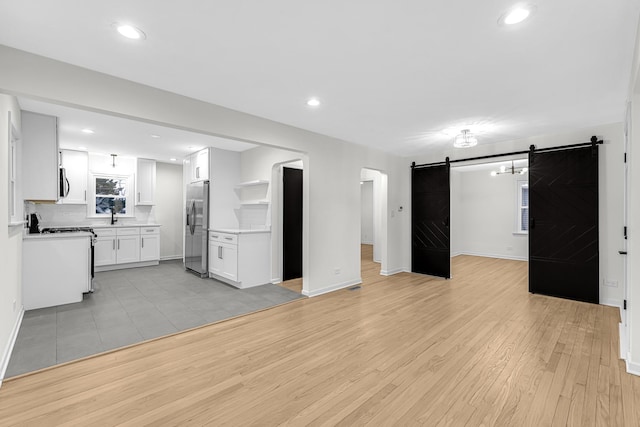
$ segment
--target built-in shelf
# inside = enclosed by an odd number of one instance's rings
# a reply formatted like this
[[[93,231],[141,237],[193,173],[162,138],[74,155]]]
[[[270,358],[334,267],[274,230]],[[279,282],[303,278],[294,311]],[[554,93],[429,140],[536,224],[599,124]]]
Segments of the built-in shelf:
[[[249,181],[237,184],[235,187],[238,188],[242,188],[254,186],[264,185],[268,185],[270,181],[266,180],[252,180],[254,181]]]
[[[269,205],[270,202],[267,200],[247,200],[245,201],[241,201],[240,204],[243,205]]]

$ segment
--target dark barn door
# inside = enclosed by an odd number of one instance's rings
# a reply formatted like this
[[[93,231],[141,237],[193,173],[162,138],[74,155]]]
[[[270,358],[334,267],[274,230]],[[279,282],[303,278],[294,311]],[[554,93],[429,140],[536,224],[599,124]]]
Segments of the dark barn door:
[[[597,146],[581,148],[530,153],[529,162],[529,226],[529,288],[530,292],[599,304],[598,177],[598,155]]]
[[[302,254],[303,244],[302,240],[303,200],[303,170],[285,167],[283,167],[283,281],[294,279],[302,277]]]
[[[449,226],[450,208],[450,196],[449,164],[412,169],[412,272],[450,278],[450,230]]]

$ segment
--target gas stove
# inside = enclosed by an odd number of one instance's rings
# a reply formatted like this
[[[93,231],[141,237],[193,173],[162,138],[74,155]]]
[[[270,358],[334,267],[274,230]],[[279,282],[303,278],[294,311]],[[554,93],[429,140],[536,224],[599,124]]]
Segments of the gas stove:
[[[47,228],[42,228],[41,231],[42,234],[58,233],[81,232],[87,232],[94,233],[93,229],[90,227],[51,227]]]

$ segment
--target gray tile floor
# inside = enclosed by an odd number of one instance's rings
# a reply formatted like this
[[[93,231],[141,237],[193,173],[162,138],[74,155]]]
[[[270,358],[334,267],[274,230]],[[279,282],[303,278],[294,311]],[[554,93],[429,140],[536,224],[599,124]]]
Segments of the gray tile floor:
[[[157,266],[96,273],[94,281],[94,294],[86,294],[83,302],[55,307],[26,311],[7,370],[6,378],[109,350],[262,309],[303,297],[292,291],[272,284],[241,290],[211,279],[202,279],[184,271],[181,261],[166,261]]]

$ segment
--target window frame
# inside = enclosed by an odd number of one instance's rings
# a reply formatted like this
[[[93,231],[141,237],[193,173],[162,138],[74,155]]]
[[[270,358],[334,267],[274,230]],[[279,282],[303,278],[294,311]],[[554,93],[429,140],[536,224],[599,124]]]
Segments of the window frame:
[[[97,213],[96,211],[97,205],[96,200],[99,195],[96,190],[97,179],[117,179],[125,182],[125,196],[114,196],[114,198],[124,198],[127,213],[124,214],[116,213],[117,217],[123,217],[127,218],[131,217],[135,217],[135,199],[133,195],[135,194],[135,187],[134,175],[120,174],[96,173],[90,173],[89,188],[90,196],[87,205],[87,217],[100,218],[110,218],[112,212],[102,213]]]
[[[17,129],[12,120],[11,111],[8,111],[8,155],[7,162],[8,184],[7,193],[8,201],[7,205],[8,221],[8,226],[15,226],[22,225],[26,222],[22,217],[22,211],[19,205],[19,192],[20,160],[19,147],[20,136]]]
[[[528,234],[529,230],[528,229],[529,223],[526,224],[527,229],[523,229],[522,217],[522,213],[525,208],[529,213],[529,204],[523,206],[523,198],[522,196],[524,188],[529,188],[529,184],[528,180],[516,180],[516,199],[515,214],[516,218],[515,225],[516,230],[513,234]]]

